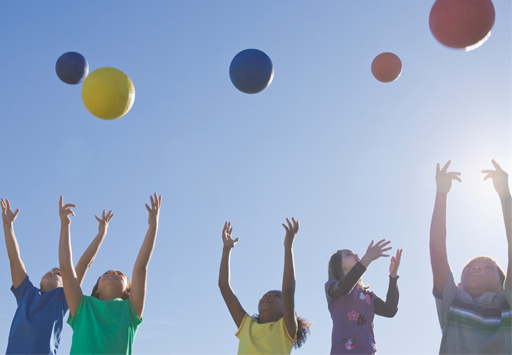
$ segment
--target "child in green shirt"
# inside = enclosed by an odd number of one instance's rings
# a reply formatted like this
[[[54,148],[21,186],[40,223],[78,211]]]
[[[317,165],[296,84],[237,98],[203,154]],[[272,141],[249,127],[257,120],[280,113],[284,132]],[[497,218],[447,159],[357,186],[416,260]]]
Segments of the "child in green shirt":
[[[77,206],[70,204],[64,205],[62,195],[60,199],[59,212],[61,220],[61,231],[59,249],[59,257],[65,295],[68,303],[70,314],[68,322],[74,330],[70,354],[131,354],[133,342],[137,329],[142,320],[146,291],[147,266],[151,257],[157,235],[159,214],[161,203],[161,197],[156,194],[150,196],[151,206],[145,205],[149,213],[149,227],[143,243],[134,266],[131,283],[123,272],[116,270],[109,270],[99,278],[91,296],[84,296],[80,287],[72,262],[72,254],[70,240],[70,215],[74,216],[72,209]]]

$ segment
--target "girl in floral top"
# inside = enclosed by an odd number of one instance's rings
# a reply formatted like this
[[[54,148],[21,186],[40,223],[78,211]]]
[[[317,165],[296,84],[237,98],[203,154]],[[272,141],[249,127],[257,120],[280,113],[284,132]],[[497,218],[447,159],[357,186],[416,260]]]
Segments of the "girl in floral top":
[[[396,314],[399,296],[397,284],[398,277],[397,273],[401,258],[402,250],[397,250],[396,256],[391,258],[389,286],[385,302],[369,290],[369,286],[364,286],[362,282],[362,275],[366,270],[370,263],[380,257],[389,257],[385,252],[391,249],[390,242],[383,239],[377,243],[371,242],[365,255],[361,259],[352,251],[347,249],[339,250],[331,257],[328,268],[329,280],[325,285],[325,290],[329,309],[333,323],[331,354],[374,354],[377,350],[373,332],[373,320],[375,314],[387,317],[392,317]]]

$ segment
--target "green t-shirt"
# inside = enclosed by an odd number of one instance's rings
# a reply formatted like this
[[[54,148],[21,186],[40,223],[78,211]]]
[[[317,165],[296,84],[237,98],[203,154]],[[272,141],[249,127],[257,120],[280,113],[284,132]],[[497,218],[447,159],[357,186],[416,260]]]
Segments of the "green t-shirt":
[[[77,309],[73,316],[69,315],[68,322],[73,330],[72,344],[70,354],[131,354],[133,342],[139,325],[142,321],[137,315],[128,299],[124,300],[120,298],[107,301],[102,301],[94,297],[84,295],[81,300]]]

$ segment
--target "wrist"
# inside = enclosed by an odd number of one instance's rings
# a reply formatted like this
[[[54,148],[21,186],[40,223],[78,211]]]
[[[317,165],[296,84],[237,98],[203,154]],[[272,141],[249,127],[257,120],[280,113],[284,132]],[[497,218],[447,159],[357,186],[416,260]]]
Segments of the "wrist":
[[[362,257],[364,258],[361,258],[359,262],[366,268],[368,268],[368,267],[373,260],[368,256],[366,254]]]
[[[507,189],[503,189],[502,191],[498,191],[498,196],[499,194],[500,199],[503,199],[501,200],[508,198],[510,199],[511,198],[511,194],[509,189],[507,186]]]

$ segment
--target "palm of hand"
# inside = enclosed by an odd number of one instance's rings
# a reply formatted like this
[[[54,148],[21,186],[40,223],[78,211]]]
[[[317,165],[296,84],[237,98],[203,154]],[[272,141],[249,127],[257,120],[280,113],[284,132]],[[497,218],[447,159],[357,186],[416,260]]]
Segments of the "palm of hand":
[[[2,216],[3,222],[4,223],[8,224],[14,222],[19,212],[19,208],[13,213],[10,205],[9,200],[7,200],[1,199]]]
[[[6,223],[12,223],[16,219],[16,215],[10,210],[8,210],[4,213],[2,214],[3,220]]]
[[[224,247],[232,249],[236,244],[238,242],[238,238],[237,237],[234,241],[232,238],[232,233],[233,229],[230,222],[225,222],[225,224],[223,228],[222,235]]]
[[[295,237],[298,232],[299,228],[299,221],[294,219],[292,216],[292,222],[287,218],[286,220],[287,224],[282,224],[286,231],[285,238],[285,245],[290,245],[292,244]]]

